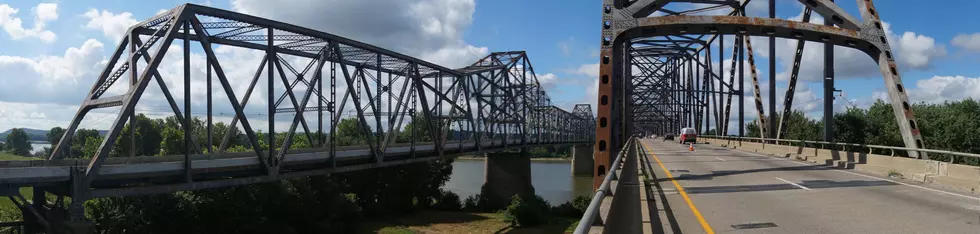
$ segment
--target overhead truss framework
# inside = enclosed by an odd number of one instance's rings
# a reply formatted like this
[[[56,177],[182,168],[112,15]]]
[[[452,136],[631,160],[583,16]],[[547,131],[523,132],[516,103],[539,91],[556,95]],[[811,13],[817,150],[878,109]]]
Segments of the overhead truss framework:
[[[58,161],[71,156],[70,142],[83,119],[94,109],[117,108],[115,117],[94,155],[84,155],[89,165],[75,167],[69,184],[36,186],[35,193],[50,192],[73,198],[69,205],[59,203],[49,210],[62,210],[69,221],[84,220],[82,202],[90,198],[118,194],[143,194],[228,186],[307,175],[337,167],[366,168],[361,165],[337,165],[339,138],[335,136],[344,115],[351,116],[371,157],[364,164],[387,165],[403,160],[405,156],[389,157],[391,147],[410,145],[410,159],[416,161],[415,146],[422,144],[433,146],[438,155],[420,155],[418,159],[442,157],[445,152],[459,153],[464,143],[474,144],[478,152],[484,147],[498,148],[594,142],[594,121],[590,105],[578,105],[570,112],[554,106],[537,78],[527,54],[522,51],[492,53],[465,68],[451,69],[419,59],[328,33],[225,10],[186,3],[133,26],[119,43],[48,160]],[[135,142],[135,133],[121,130],[135,120],[137,106],[151,82],[159,86],[170,110],[184,129],[184,150],[182,163],[183,175],[161,177],[146,181],[107,181],[98,175],[119,138]],[[241,129],[248,149],[259,162],[258,168],[232,173],[216,174],[194,170],[192,155],[199,159],[228,150],[233,129]],[[202,50],[206,63],[207,100],[191,100],[191,47]],[[215,51],[217,44],[264,52],[256,68],[230,67],[233,61],[222,60]],[[169,57],[183,58],[184,104],[179,104],[168,88],[168,78],[157,69]],[[212,91],[224,96],[235,114],[222,139],[215,139],[212,127]],[[330,155],[322,165],[294,165],[285,163],[297,138],[305,138],[317,152]],[[191,134],[191,101],[207,102],[207,135],[202,137]],[[263,118],[267,139],[261,139],[253,114],[244,112],[254,91],[265,95]],[[255,69],[243,94],[234,85],[229,70]],[[47,230],[53,230],[51,216],[38,214],[30,224],[43,223]],[[290,123],[288,129],[276,129],[276,121]],[[175,40],[180,42],[183,51],[170,51]],[[25,207],[36,207],[17,197]],[[212,81],[220,87],[211,88]]]
[[[761,92],[750,37],[768,37],[772,49],[776,37],[798,40],[794,61],[780,116],[789,116],[805,41],[852,48],[864,52],[879,65],[905,145],[911,148],[922,148],[923,143],[914,115],[911,111],[891,47],[886,39],[879,16],[871,0],[856,0],[862,18],[851,16],[831,0],[800,0],[804,10],[803,22],[774,18],[774,3],[770,3],[770,18],[746,16],[745,10],[748,0],[693,1],[689,0],[604,0],[600,11],[602,15],[601,53],[600,60],[595,157],[595,186],[599,185],[609,166],[610,161],[631,134],[675,134],[682,127],[692,127],[703,133],[714,130],[713,134],[727,134],[733,130],[744,136],[744,110],[738,110],[737,127],[730,126],[733,98],[743,103],[746,93],[753,94],[758,130],[764,137],[784,137],[788,127],[785,120],[767,116],[764,110],[775,110],[775,94],[770,92],[767,109]],[[813,11],[829,21],[823,24],[809,23]],[[743,89],[746,62],[752,84],[749,90]],[[770,49],[769,73],[775,73],[774,50]],[[833,82],[832,65],[825,72],[831,91]],[[775,90],[774,74],[769,75],[770,90]],[[925,153],[908,152],[912,157],[927,158]],[[832,64],[832,58],[824,62]]]

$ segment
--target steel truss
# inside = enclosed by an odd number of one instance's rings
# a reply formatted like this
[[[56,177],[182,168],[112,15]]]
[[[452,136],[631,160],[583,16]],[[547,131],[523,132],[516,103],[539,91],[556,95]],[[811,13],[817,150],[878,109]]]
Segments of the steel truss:
[[[783,137],[787,131],[786,120],[767,116],[763,109],[775,110],[775,92],[769,92],[769,108],[765,108],[755,64],[750,36],[769,37],[769,90],[775,90],[775,37],[798,40],[781,116],[788,116],[791,109],[805,41],[824,43],[827,52],[824,76],[829,95],[833,93],[833,46],[844,46],[862,51],[876,61],[882,73],[904,142],[909,148],[922,148],[922,141],[893,54],[871,0],[857,0],[862,18],[853,17],[830,0],[800,0],[804,7],[803,22],[775,18],[774,2],[770,2],[770,18],[745,17],[745,7],[749,1],[630,0],[605,0],[602,9],[602,26],[600,67],[595,156],[595,187],[600,184],[611,158],[632,134],[676,133],[681,127],[693,127],[703,134],[710,129],[716,130],[715,134],[727,134],[733,127],[729,126],[734,96],[742,104],[746,91],[743,87],[744,73],[743,61],[748,60],[753,95],[760,133],[769,137]],[[823,24],[808,23],[813,11],[828,20]],[[744,135],[744,111],[738,111],[738,135]],[[825,116],[832,118],[832,96],[825,106]],[[826,121],[827,139],[832,139],[832,121]],[[910,152],[910,157],[927,158],[925,153]],[[706,12],[724,12],[719,15],[696,15]],[[735,39],[726,44],[724,34]],[[726,56],[726,49],[732,52]]]
[[[319,31],[225,10],[190,4],[185,4],[133,26],[122,39],[49,158],[51,165],[66,161],[80,162],[85,159],[66,159],[72,137],[82,121],[92,110],[116,107],[115,119],[88,164],[71,167],[70,180],[54,183],[34,184],[37,201],[33,205],[20,196],[10,197],[24,208],[28,225],[41,225],[47,230],[60,230],[67,223],[84,220],[82,202],[95,197],[147,194],[239,185],[303,176],[439,159],[445,156],[505,148],[594,142],[594,119],[589,105],[576,105],[572,113],[555,107],[537,79],[527,54],[522,51],[493,53],[464,68],[452,69],[378,47]],[[148,175],[140,179],[107,179],[99,177],[104,165],[120,162],[107,159],[117,139],[128,136],[135,143],[135,132],[123,133],[123,126],[135,119],[136,107],[150,82],[156,82],[185,133],[184,142],[188,147],[181,160],[182,175]],[[207,139],[199,139],[191,134],[190,64],[192,41],[204,52],[207,64]],[[238,171],[217,173],[193,169],[198,161],[224,157],[232,130],[240,125],[257,166]],[[226,71],[246,68],[226,66],[214,51],[215,44],[265,52],[243,96],[237,94]],[[354,114],[371,158],[362,163],[338,165],[338,140],[335,136],[343,113]],[[224,139],[213,139],[211,82],[214,75],[235,114]],[[262,147],[254,124],[244,110],[260,81],[265,81],[267,134],[270,147]],[[168,53],[183,56],[184,106],[176,102],[165,81],[175,77],[164,77],[158,69]],[[325,162],[315,165],[286,164],[296,137],[306,138],[315,148],[301,151],[330,155]],[[408,121],[423,125],[429,135],[421,136],[420,128],[411,128],[410,142],[394,143]],[[71,203],[42,206],[45,192],[72,197]],[[418,145],[432,146],[435,155],[416,155]],[[290,122],[288,130],[276,129],[275,122],[284,118]],[[168,51],[175,40],[181,41],[183,51]],[[407,154],[388,152],[395,146],[409,149]],[[123,94],[109,95],[113,86],[122,86]],[[280,144],[275,139],[277,131],[286,135]],[[47,207],[46,215],[39,214],[34,208]],[[466,151],[464,145],[475,146],[475,151]],[[416,140],[425,137],[432,141]]]

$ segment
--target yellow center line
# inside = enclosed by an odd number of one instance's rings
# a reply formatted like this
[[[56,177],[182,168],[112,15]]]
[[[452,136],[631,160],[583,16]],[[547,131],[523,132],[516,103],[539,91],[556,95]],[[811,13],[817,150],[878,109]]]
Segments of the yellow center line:
[[[705,220],[699,211],[695,206],[683,188],[674,178],[669,171],[663,164],[659,159],[653,152],[646,144],[641,142],[643,146],[650,155],[652,155],[655,160],[663,170],[663,171],[670,180],[681,195],[696,217],[706,233],[710,234],[714,234],[713,230],[710,226]]]

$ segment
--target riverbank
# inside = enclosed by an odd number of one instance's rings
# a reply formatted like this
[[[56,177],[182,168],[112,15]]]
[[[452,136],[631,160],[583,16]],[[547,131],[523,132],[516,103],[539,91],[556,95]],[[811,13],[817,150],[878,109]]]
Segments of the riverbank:
[[[572,225],[577,219],[554,217],[547,223],[535,227],[521,228],[511,227],[504,219],[502,214],[496,213],[479,213],[447,211],[432,211],[426,210],[385,222],[370,222],[362,224],[359,233],[400,234],[425,233],[514,233],[568,233],[569,228],[574,229]]]
[[[531,158],[531,161],[538,162],[571,162],[571,158],[567,158]],[[456,160],[485,160],[485,157],[479,156],[461,156],[456,158],[458,159]]]

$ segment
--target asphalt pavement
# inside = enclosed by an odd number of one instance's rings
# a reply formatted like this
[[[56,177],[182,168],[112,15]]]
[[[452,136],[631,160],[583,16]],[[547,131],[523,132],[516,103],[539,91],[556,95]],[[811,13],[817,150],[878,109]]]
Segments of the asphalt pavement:
[[[661,221],[652,223],[655,233],[762,233],[980,233],[980,200],[977,196],[947,191],[897,179],[886,178],[789,159],[739,151],[709,145],[695,144],[695,151],[689,151],[689,145],[658,139],[643,139],[641,141],[648,153],[639,155],[646,158],[648,170],[653,171],[651,201],[658,206],[651,209],[652,219]]]

